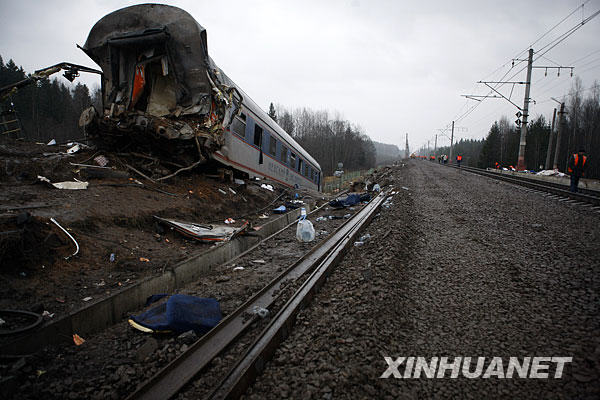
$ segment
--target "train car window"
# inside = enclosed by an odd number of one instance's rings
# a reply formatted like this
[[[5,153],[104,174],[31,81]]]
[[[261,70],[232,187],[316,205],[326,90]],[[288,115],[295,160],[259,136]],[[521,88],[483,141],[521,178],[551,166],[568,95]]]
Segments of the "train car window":
[[[309,168],[307,164],[305,164],[304,172],[304,176],[307,177],[308,177],[308,174]]]
[[[243,138],[245,137],[246,123],[246,115],[242,113],[234,118],[231,129],[235,134]]]
[[[297,169],[300,174],[302,174],[303,160],[299,158],[298,161],[298,169]]]
[[[260,148],[262,145],[262,138],[263,130],[259,125],[255,124],[254,134],[254,138],[253,141],[254,145]]]
[[[277,142],[276,138],[271,135],[270,134],[269,141],[269,153],[274,156],[276,155],[276,146]]]
[[[282,146],[281,149],[281,161],[285,164],[287,164],[288,160],[288,155],[287,157],[288,150],[286,146]]]
[[[290,167],[293,169],[295,169],[296,165],[296,155],[293,153],[291,153],[290,158]]]

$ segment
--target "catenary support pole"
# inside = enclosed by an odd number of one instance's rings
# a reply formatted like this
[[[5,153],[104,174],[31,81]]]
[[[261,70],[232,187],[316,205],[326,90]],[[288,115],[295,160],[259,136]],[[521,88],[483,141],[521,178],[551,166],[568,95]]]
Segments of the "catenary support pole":
[[[549,170],[551,165],[550,164],[551,160],[552,146],[553,139],[555,128],[555,123],[557,110],[554,107],[551,129],[549,136],[548,142],[546,159],[545,164],[545,170]]]
[[[452,121],[451,139],[450,147],[449,162],[450,164],[453,163],[453,143],[454,125],[454,121]]]
[[[517,165],[517,170],[523,171],[526,168],[524,156],[525,158],[525,152],[527,131],[528,109],[530,92],[531,80],[533,57],[533,49],[529,49],[529,53],[527,71],[527,76],[525,94],[523,111],[522,120],[520,141],[519,148],[518,160]]]
[[[558,125],[556,143],[555,155],[554,158],[553,169],[558,169],[558,159],[560,151],[561,136],[564,129],[564,123],[565,105],[564,101],[561,105],[559,114],[558,119]]]

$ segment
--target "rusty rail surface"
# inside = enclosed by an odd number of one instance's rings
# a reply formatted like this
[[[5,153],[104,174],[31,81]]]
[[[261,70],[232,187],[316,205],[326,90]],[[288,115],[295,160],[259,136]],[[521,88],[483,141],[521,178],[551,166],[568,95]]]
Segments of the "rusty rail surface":
[[[330,266],[333,254],[333,259],[337,260],[342,256],[341,252],[349,244],[366,221],[370,219],[375,211],[387,196],[381,193],[354,216],[346,222],[326,240],[320,243],[270,282],[262,289],[220,322],[217,326],[202,337],[187,350],[167,365],[130,395],[127,399],[168,399],[178,393],[181,388],[199,373],[206,365],[232,342],[248,327],[258,318],[252,311],[256,306],[268,309],[278,298],[277,293],[284,286],[286,281],[296,279],[314,268],[320,271],[323,263],[328,262]],[[278,320],[281,311],[273,320]]]
[[[346,224],[343,234],[335,242],[325,258],[321,260],[314,270],[304,283],[286,303],[229,373],[208,398],[213,399],[239,398],[254,381],[259,374],[263,371],[266,363],[273,355],[278,346],[285,340],[293,328],[298,312],[309,303],[335,267],[344,256],[347,248],[352,245],[355,237],[361,229],[372,217],[375,212],[388,195],[382,193],[365,207],[361,211],[355,218],[352,224]]]

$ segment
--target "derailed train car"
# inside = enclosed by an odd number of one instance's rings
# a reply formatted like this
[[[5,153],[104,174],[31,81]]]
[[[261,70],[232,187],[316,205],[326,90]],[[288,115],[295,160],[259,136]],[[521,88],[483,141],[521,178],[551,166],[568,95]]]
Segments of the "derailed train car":
[[[290,187],[306,187],[319,190],[321,181],[321,170],[318,163],[220,70],[208,54],[206,32],[188,12],[172,6],[153,4],[143,4],[120,9],[103,17],[93,27],[82,50],[102,68],[102,110],[88,109],[82,115],[80,123],[91,134],[101,140],[112,141],[126,138],[140,144],[152,142],[157,148],[191,167],[212,159],[253,176],[268,178]]]

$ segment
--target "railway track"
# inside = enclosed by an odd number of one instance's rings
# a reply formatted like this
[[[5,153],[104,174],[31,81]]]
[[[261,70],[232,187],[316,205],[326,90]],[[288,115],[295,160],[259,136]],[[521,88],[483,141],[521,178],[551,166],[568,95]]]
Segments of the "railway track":
[[[221,323],[200,339],[186,351],[167,365],[150,379],[137,388],[127,399],[165,399],[173,397],[189,382],[193,379],[216,357],[229,346],[260,318],[254,310],[258,309],[267,309],[273,317],[268,324],[222,381],[213,390],[209,398],[238,398],[255,379],[280,343],[285,339],[292,328],[298,311],[309,302],[314,294],[326,279],[332,269],[344,255],[344,250],[353,243],[358,233],[371,219],[388,194],[382,192],[345,223],[326,240],[322,242],[275,278],[262,289],[225,318]],[[304,275],[308,276],[298,289],[290,296],[287,290],[283,290],[289,282],[294,282]],[[284,304],[276,310],[278,304]]]
[[[560,199],[571,199],[572,201],[592,206],[596,209],[600,210],[600,191],[585,189],[580,189],[581,192],[573,193],[564,185],[552,182],[546,182],[526,177],[508,176],[473,167],[460,166],[462,167],[451,166],[451,167],[484,176],[494,179],[522,186],[534,191],[545,193]]]

